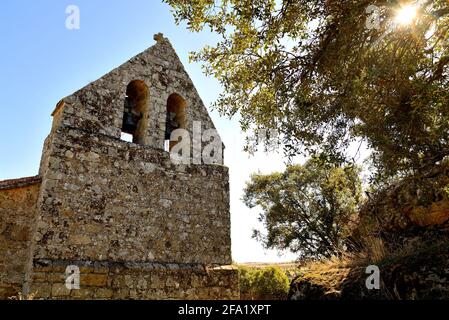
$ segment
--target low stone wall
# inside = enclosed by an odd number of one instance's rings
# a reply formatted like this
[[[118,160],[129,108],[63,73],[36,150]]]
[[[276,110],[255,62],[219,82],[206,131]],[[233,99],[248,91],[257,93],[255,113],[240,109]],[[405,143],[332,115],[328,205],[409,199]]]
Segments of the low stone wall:
[[[39,184],[40,180],[37,176],[31,178],[17,179],[0,182],[0,299],[5,299],[9,297],[17,295],[21,290],[24,279],[24,272],[27,253],[31,237],[31,226],[34,219],[36,203],[39,191]]]
[[[171,264],[149,263],[128,263],[81,261],[65,261],[35,260],[33,268],[33,283],[30,289],[30,294],[33,294],[35,299],[71,299],[75,300],[94,299],[218,299],[239,299],[238,270],[231,266],[208,267],[198,264]],[[71,265],[79,267],[80,273],[80,289],[69,290],[65,285],[66,275],[66,268]]]

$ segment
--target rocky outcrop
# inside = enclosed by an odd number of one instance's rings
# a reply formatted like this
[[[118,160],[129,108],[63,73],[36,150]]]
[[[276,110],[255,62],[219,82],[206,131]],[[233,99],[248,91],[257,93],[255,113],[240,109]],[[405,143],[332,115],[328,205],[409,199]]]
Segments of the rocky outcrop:
[[[368,264],[349,267],[344,263],[335,266],[331,269],[324,268],[321,272],[305,268],[302,275],[295,279],[291,284],[289,299],[296,300],[363,300],[367,299],[374,300],[444,300],[449,299],[449,242],[443,242],[416,251],[412,254],[399,257],[388,257],[377,264],[380,271],[380,289],[368,289],[365,282],[370,275],[365,272]]]
[[[371,232],[400,232],[415,227],[431,227],[440,226],[445,229],[449,223],[449,161],[445,161],[425,174],[408,177],[382,190],[378,191],[375,195],[371,196],[361,209],[359,213],[359,226],[355,232],[355,236],[363,237],[367,230]]]

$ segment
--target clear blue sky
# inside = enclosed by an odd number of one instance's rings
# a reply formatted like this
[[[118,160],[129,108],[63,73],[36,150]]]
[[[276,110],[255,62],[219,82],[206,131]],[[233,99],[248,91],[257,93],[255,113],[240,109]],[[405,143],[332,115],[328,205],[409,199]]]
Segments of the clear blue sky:
[[[103,75],[153,44],[153,34],[162,32],[173,44],[207,106],[217,98],[220,88],[216,80],[204,77],[199,64],[188,64],[188,53],[217,41],[216,36],[206,32],[199,34],[188,32],[184,26],[176,26],[169,7],[157,0],[15,0],[2,2],[0,13],[0,105],[0,179],[15,178],[37,174],[43,142],[50,129],[51,121],[50,114],[59,100]],[[241,203],[242,190],[249,174],[255,171],[268,172],[283,167],[281,156],[260,154],[250,158],[241,151],[243,142],[237,122],[221,118],[215,111],[211,114],[227,147],[225,157],[226,165],[230,167],[233,257],[237,262],[258,261],[285,261],[293,259],[293,255],[278,256],[277,252],[263,250],[260,244],[251,239],[251,231],[255,224],[258,210],[250,210]],[[65,11],[68,4],[80,7],[80,30],[68,30],[65,26],[67,16]]]

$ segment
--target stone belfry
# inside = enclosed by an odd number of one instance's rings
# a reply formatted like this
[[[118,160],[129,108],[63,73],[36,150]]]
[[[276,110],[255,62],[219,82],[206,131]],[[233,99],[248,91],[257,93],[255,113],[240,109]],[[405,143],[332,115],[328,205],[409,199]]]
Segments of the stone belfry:
[[[5,244],[0,251],[5,256],[17,247],[19,259],[2,257],[0,268],[0,296],[12,292],[12,288],[21,288],[25,294],[35,294],[35,298],[54,299],[89,299],[94,298],[117,299],[234,299],[239,297],[238,273],[231,265],[231,254],[228,169],[222,165],[222,158],[209,165],[204,161],[179,164],[172,161],[169,152],[177,143],[168,141],[173,130],[184,129],[191,138],[198,132],[216,129],[192,82],[168,40],[158,33],[155,37],[156,44],[109,73],[59,102],[53,114],[53,127],[46,140],[38,176],[0,182],[0,219],[0,229]],[[199,148],[193,145],[192,155]],[[79,288],[75,285],[79,277]],[[24,237],[17,237],[18,232]]]

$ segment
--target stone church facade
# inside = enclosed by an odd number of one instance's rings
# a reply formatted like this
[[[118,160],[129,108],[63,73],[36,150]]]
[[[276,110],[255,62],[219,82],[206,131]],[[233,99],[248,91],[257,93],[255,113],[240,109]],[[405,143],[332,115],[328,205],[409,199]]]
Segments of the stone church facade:
[[[38,177],[0,181],[0,298],[6,298],[21,292],[45,299],[233,299],[239,298],[238,272],[231,264],[229,189],[228,169],[222,165],[222,158],[214,163],[198,160],[188,164],[176,164],[171,160],[170,153],[177,143],[169,140],[172,131],[183,128],[191,136],[215,127],[193,84],[168,40],[160,34],[155,36],[156,44],[96,81],[59,102],[53,114],[52,131],[46,139]],[[79,289],[65,285],[67,279],[74,270],[79,270]],[[205,146],[194,143],[191,154],[201,154]],[[128,135],[133,142],[123,141],[123,135]]]

